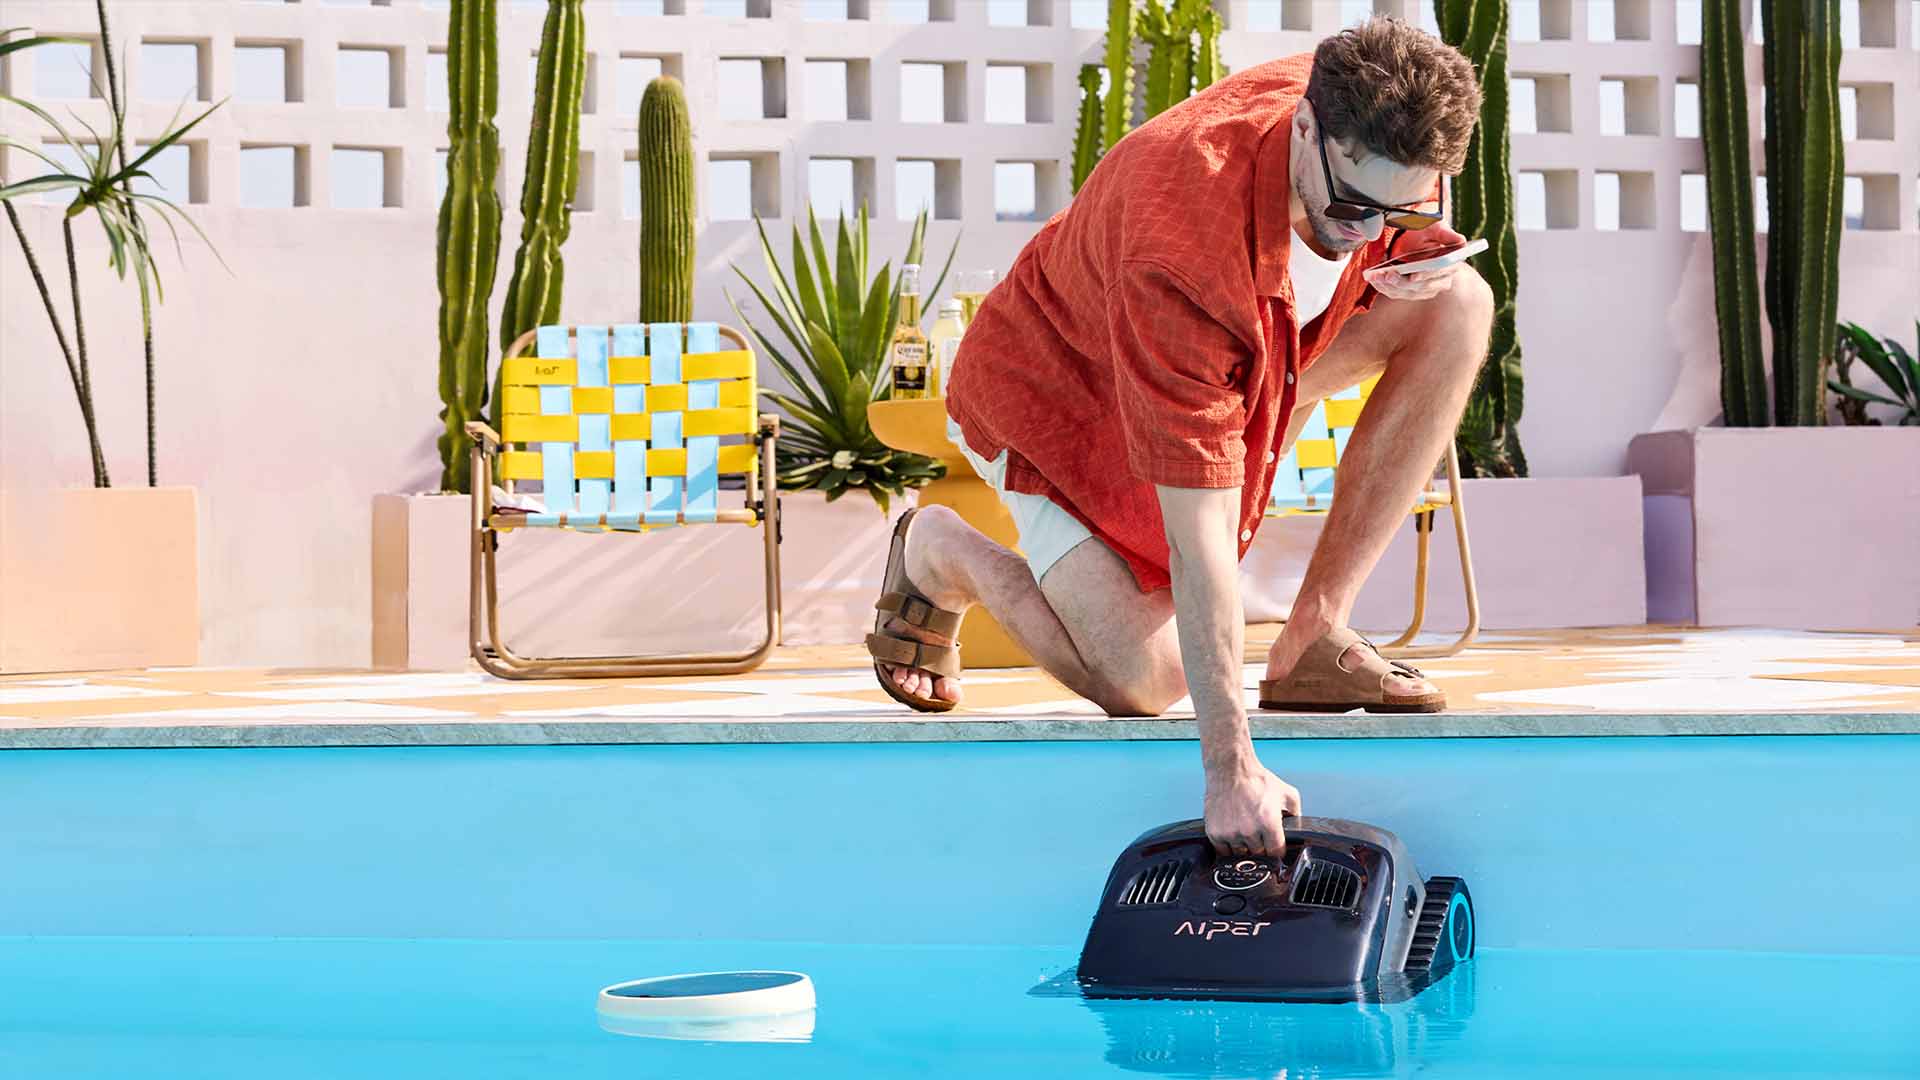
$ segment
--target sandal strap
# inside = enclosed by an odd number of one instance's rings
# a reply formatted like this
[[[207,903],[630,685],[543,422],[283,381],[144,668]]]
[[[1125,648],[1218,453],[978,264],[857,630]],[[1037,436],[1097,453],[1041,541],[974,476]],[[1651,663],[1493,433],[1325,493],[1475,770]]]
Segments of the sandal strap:
[[[915,594],[890,591],[882,594],[875,604],[876,610],[890,614],[909,624],[949,638],[956,634],[963,618],[962,614],[938,608],[924,597]]]
[[[866,635],[866,646],[871,656],[877,661],[892,666],[927,671],[940,676],[958,678],[962,671],[958,645],[940,645],[901,638],[879,632]]]

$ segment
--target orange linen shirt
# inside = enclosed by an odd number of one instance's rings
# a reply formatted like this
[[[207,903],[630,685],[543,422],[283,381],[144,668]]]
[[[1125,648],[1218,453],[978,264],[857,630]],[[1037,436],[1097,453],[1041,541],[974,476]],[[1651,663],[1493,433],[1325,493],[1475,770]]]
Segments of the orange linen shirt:
[[[1278,59],[1227,78],[1128,134],[1103,159],[1067,208],[1045,223],[984,302],[964,337],[947,392],[947,409],[973,450],[989,460],[1008,451],[1007,489],[1050,497],[1128,562],[1142,592],[1170,586],[1170,554],[1154,485],[1194,488],[1242,488],[1238,553],[1243,557],[1262,521],[1300,372],[1324,351],[1348,319],[1367,308],[1377,296],[1361,272],[1386,256],[1394,229],[1352,254],[1329,308],[1303,332],[1296,324],[1290,277],[1290,123],[1311,71],[1310,54]]]

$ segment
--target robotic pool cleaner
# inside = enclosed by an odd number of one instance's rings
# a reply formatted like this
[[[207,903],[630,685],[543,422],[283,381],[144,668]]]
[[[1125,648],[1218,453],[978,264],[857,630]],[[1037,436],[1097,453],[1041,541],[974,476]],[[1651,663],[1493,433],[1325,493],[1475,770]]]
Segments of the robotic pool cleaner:
[[[1473,907],[1464,881],[1447,876],[1422,880],[1404,844],[1387,830],[1352,821],[1312,817],[1289,819],[1284,857],[1277,862],[1216,856],[1199,819],[1166,825],[1141,835],[1119,856],[1108,879],[1078,965],[1077,982],[1087,997],[1313,1001],[1400,1001],[1411,997],[1475,954]]]

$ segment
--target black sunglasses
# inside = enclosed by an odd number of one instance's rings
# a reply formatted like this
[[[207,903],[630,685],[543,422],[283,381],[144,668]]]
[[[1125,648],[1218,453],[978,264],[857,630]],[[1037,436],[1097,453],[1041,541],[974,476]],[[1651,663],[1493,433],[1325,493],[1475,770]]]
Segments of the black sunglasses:
[[[1377,214],[1384,215],[1386,225],[1405,230],[1421,230],[1440,222],[1444,216],[1444,183],[1439,184],[1440,195],[1433,210],[1415,210],[1404,207],[1389,206],[1358,199],[1344,199],[1335,195],[1334,181],[1325,145],[1324,128],[1316,133],[1329,202],[1325,212],[1329,218],[1346,222],[1363,222]]]

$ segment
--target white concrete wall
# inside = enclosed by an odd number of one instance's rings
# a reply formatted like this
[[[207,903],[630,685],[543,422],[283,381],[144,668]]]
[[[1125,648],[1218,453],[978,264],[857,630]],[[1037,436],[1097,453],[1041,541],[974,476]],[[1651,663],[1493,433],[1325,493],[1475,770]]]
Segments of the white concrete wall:
[[[235,41],[290,41],[302,51],[303,101],[283,105],[228,103],[194,133],[197,204],[190,207],[227,267],[189,236],[183,264],[166,255],[167,302],[158,315],[160,482],[195,484],[204,494],[205,663],[355,664],[368,660],[368,530],[373,493],[429,489],[438,481],[434,245],[436,149],[445,145],[445,115],[426,109],[428,51],[445,45],[447,11],[412,0],[367,7],[223,0],[114,3],[135,133],[158,132],[175,107],[140,100],[140,40],[199,41],[209,100],[232,94]],[[872,160],[875,257],[899,257],[908,229],[897,221],[893,161],[908,157],[959,161],[961,221],[935,221],[928,246],[939,255],[964,228],[957,267],[1007,265],[1035,225],[993,220],[993,161],[1055,161],[1041,209],[1064,204],[1080,62],[1099,60],[1101,31],[1071,28],[1067,0],[1035,0],[1049,26],[991,27],[981,0],[933,0],[955,19],[917,26],[885,22],[886,0],[869,0],[873,20],[805,22],[799,0],[770,0],[770,18],[713,19],[693,0],[686,15],[626,16],[612,0],[588,0],[596,111],[582,118],[582,151],[592,155],[594,207],[575,214],[567,255],[566,318],[605,321],[629,318],[635,305],[638,222],[621,214],[621,162],[635,144],[634,116],[613,114],[620,54],[675,56],[690,96],[702,182],[708,154],[761,153],[778,159],[779,234],[804,215],[806,159],[818,155]],[[1698,140],[1673,137],[1673,82],[1696,77],[1698,48],[1677,44],[1669,5],[1618,0],[1629,24],[1644,10],[1649,41],[1588,42],[1585,0],[1545,0],[1549,25],[1568,27],[1571,39],[1514,44],[1513,71],[1568,76],[1570,132],[1516,136],[1514,168],[1571,170],[1573,228],[1523,233],[1520,253],[1528,402],[1521,433],[1539,475],[1612,475],[1622,471],[1627,438],[1654,425],[1681,382],[1684,356],[1711,363],[1712,315],[1702,235],[1679,231],[1679,174],[1702,168]],[[1920,289],[1914,179],[1920,175],[1920,54],[1905,0],[1866,0],[1872,19],[1889,18],[1895,45],[1848,51],[1841,79],[1893,88],[1892,139],[1850,142],[1848,170],[1897,176],[1890,230],[1846,233],[1841,315],[1903,334]],[[79,412],[11,229],[0,246],[0,480],[10,487],[85,484],[89,474]],[[96,228],[81,228],[82,279],[102,435],[116,483],[139,483],[145,473],[137,299],[109,274]],[[501,109],[507,211],[496,310],[511,268],[530,94],[524,64],[537,47],[544,5],[501,0]],[[1253,33],[1258,0],[1228,0],[1224,57],[1233,69],[1310,47],[1344,17],[1339,0],[1283,1],[1311,29]],[[308,205],[282,210],[238,206],[239,146],[258,142],[306,147]],[[697,316],[732,321],[733,262],[762,278],[752,224],[702,219]],[[785,60],[785,119],[718,121],[717,60],[759,56]],[[870,60],[871,121],[812,122],[801,71],[807,57]],[[1050,122],[1009,125],[982,123],[986,61],[1050,64]],[[965,123],[897,123],[900,61],[963,64]],[[403,108],[337,108],[334,53],[341,44],[398,50]],[[328,156],[334,145],[390,149],[399,179],[385,209],[334,210]],[[1653,174],[1654,227],[1602,233],[1591,228],[1593,176],[1614,169]],[[1597,80],[1606,75],[1656,78],[1659,135],[1598,136]],[[92,5],[84,0],[8,0],[4,23],[50,33],[93,34]],[[58,209],[28,204],[21,213],[43,265],[60,279]],[[3,78],[12,92],[32,94],[31,53],[11,58]],[[17,152],[0,161],[10,180],[33,171]],[[104,103],[78,102],[74,110],[100,127]],[[1416,14],[1413,0],[1377,0],[1377,9]],[[17,109],[6,108],[6,131],[29,134]]]

